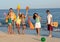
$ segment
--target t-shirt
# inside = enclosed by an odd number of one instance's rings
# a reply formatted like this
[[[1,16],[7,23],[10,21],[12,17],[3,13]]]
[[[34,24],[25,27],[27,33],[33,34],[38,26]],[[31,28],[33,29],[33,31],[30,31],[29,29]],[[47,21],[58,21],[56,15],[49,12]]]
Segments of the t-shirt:
[[[21,24],[21,19],[19,19],[19,15],[16,20],[17,25],[18,24]]]
[[[51,14],[48,14],[47,18],[48,24],[50,24],[52,16]]]
[[[36,23],[40,22],[39,18],[36,18]]]
[[[36,23],[40,22],[40,17],[37,17],[36,19]]]
[[[11,19],[14,20],[16,19],[16,16],[14,12],[10,13],[11,15]]]

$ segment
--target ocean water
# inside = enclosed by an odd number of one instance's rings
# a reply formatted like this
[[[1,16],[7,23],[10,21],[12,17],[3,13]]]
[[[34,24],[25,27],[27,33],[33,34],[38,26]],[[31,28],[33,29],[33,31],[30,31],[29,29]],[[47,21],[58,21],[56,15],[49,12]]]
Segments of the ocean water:
[[[49,9],[53,17],[53,21],[57,21],[59,24],[57,28],[59,28],[60,30],[60,8],[47,8],[43,9],[44,8],[40,9],[29,9],[28,14],[30,15],[28,16],[33,16],[34,13],[38,13],[39,17],[40,15],[42,19],[41,25],[42,23],[42,28],[45,29],[43,28],[47,28],[46,23],[46,16],[47,18],[46,10]],[[0,23],[3,25],[0,25],[0,31],[7,32],[7,28],[8,30],[7,26],[8,26],[5,22],[5,18],[4,13],[8,13],[8,9],[0,9]],[[31,32],[29,29],[27,30],[26,28],[26,33],[29,34],[35,34],[36,33],[35,30],[31,30]],[[60,39],[60,32],[53,32],[54,37],[59,37]],[[46,30],[41,30],[41,35],[45,36],[43,35],[45,34],[48,35],[48,31],[47,30],[45,31]],[[20,12],[26,14],[26,10],[25,9],[21,9]],[[27,17],[26,20],[27,27],[28,29],[29,27],[29,26],[27,22]],[[31,18],[32,23],[35,24],[35,21]],[[17,10],[15,8],[14,11],[16,14],[17,16]],[[33,33],[33,31],[34,31],[34,32]],[[44,33],[44,32],[45,32],[46,33]]]
[[[42,23],[42,28],[45,28],[46,26],[46,19],[47,13],[46,15],[46,10],[49,9],[51,13],[53,16],[53,21],[57,21],[59,24],[58,28],[60,28],[60,8],[45,8],[47,9],[30,9],[28,12],[29,15],[32,16],[33,16],[34,13],[38,13],[39,15],[40,17],[41,15],[42,20],[41,25]],[[4,12],[7,13],[8,13],[8,9],[2,9],[4,10],[0,10],[0,24],[1,22],[3,27],[4,26],[6,25],[5,20]],[[25,9],[21,9],[20,12],[26,14],[26,10]],[[34,24],[36,22],[31,18],[32,23]],[[17,10],[15,9],[14,10],[14,11],[17,15]],[[26,17],[26,21],[27,23],[27,19]]]

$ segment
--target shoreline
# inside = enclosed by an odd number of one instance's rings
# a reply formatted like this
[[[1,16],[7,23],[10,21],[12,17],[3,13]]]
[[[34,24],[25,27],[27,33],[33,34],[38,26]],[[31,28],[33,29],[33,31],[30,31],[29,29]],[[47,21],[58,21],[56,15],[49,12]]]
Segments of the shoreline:
[[[30,30],[28,27],[25,31],[25,34],[34,35],[36,35],[36,30]],[[40,35],[43,36],[44,36],[48,37],[49,31],[42,29],[41,28]],[[3,33],[3,34],[7,34],[7,32],[8,28],[6,27],[0,27],[0,32],[4,32]],[[54,32],[52,33],[53,37],[58,38],[60,38],[60,32]],[[17,33],[17,29],[15,27],[14,31],[16,35]],[[21,27],[20,32],[22,35],[22,29]],[[2,33],[0,33],[0,34],[1,34]]]
[[[26,35],[19,34],[21,35],[17,34],[13,34],[11,35],[10,33],[10,35],[0,31],[0,42],[41,42],[41,37],[45,37],[46,38],[46,42],[59,42],[60,40],[60,38],[51,37],[53,38],[51,38],[44,36],[39,37],[36,35],[24,34]]]

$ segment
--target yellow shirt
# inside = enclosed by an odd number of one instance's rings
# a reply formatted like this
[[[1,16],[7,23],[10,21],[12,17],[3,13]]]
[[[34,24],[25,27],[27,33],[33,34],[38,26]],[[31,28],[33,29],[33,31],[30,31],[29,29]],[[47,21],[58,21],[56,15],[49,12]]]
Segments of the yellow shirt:
[[[8,14],[11,14],[11,19],[15,21],[16,20],[16,16],[14,12]],[[8,21],[8,16],[10,15],[7,15],[5,19],[6,21],[7,23]]]
[[[17,25],[18,24],[21,24],[21,19],[19,19],[19,15],[16,20]]]
[[[16,16],[14,12],[10,13],[11,15],[11,19],[14,20],[16,19]]]

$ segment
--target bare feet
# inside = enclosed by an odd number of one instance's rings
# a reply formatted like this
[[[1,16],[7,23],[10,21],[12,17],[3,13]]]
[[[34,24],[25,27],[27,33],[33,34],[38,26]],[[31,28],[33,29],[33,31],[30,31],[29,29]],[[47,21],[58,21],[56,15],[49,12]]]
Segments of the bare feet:
[[[21,33],[24,35],[24,32]]]
[[[49,35],[49,38],[52,38],[52,35]]]
[[[39,37],[40,37],[40,35],[36,35]]]

